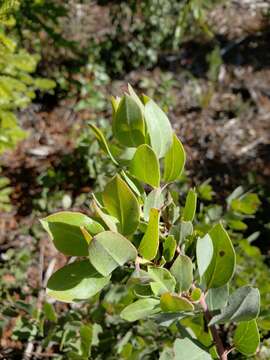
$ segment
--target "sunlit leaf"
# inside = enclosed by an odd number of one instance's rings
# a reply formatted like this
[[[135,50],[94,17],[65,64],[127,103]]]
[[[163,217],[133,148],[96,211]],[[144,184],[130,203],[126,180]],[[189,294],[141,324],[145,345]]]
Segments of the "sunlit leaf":
[[[130,173],[138,179],[142,181],[147,184],[151,185],[153,187],[159,187],[160,181],[160,173],[158,160],[156,155],[149,145],[141,144],[137,149],[129,165],[129,169]]]
[[[177,281],[178,289],[181,292],[188,291],[190,288],[193,281],[193,265],[191,260],[188,256],[184,255],[179,255],[174,262],[171,268],[170,267],[170,271],[173,275]]]
[[[249,356],[254,354],[258,348],[260,343],[260,338],[256,320],[250,320],[252,321],[242,322],[238,324],[234,334],[233,340],[235,348],[244,355]]]
[[[163,293],[160,300],[160,304],[162,311],[167,312],[186,312],[193,311],[194,307],[190,301],[185,298],[181,297],[180,296],[168,293]]]
[[[159,245],[159,223],[160,213],[158,209],[152,208],[150,211],[150,216],[148,225],[145,233],[141,241],[139,248],[139,252],[145,259],[150,260],[154,259],[157,253]]]
[[[173,141],[172,145],[166,154],[164,160],[164,169],[163,180],[166,182],[170,182],[179,179],[183,171],[186,159],[185,151],[182,144],[175,134],[173,136]]]
[[[85,238],[81,230],[81,227],[85,228],[92,236],[104,230],[104,228],[97,222],[93,220],[87,216],[81,213],[76,212],[62,211],[64,212],[59,212],[42,219],[41,223],[44,228],[49,234],[52,239],[55,246],[59,251],[66,255],[77,256],[88,256],[88,243]]]
[[[100,274],[94,268],[90,263],[88,259],[83,261],[78,261],[71,264],[65,266],[57,271],[52,275],[48,281],[47,286],[47,294],[52,297],[58,300],[65,302],[70,302],[82,300],[85,300],[93,296],[101,290],[104,286],[108,284],[110,277],[104,277]]]
[[[166,115],[153,100],[149,100],[145,106],[145,119],[147,127],[147,132],[149,135],[150,140],[150,144],[156,154],[158,158],[164,157],[167,152],[170,148],[172,144],[173,140],[173,135],[171,126],[169,121]]]

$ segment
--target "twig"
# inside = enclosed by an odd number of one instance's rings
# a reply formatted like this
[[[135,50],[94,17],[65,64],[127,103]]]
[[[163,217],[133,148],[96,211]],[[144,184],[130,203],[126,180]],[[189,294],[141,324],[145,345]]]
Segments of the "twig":
[[[212,326],[209,326],[217,350],[220,360],[227,360],[228,356],[227,358],[228,353],[225,349],[223,345],[222,341],[220,337],[217,329],[215,325],[210,325]],[[209,310],[205,300],[205,296],[203,293],[200,300],[200,303],[204,312],[205,318],[208,324],[212,318],[212,316]]]
[[[49,265],[45,274],[43,280],[42,279],[43,270],[44,266],[44,248],[45,247],[41,246],[40,251],[40,274],[41,279],[40,280],[42,286],[38,294],[37,303],[37,308],[40,313],[45,296],[45,291],[44,289],[46,285],[49,278],[53,272],[54,267],[56,262],[56,259],[54,258],[50,261]],[[25,349],[22,360],[29,360],[34,353],[33,352],[34,346],[34,342],[33,340],[29,340]]]

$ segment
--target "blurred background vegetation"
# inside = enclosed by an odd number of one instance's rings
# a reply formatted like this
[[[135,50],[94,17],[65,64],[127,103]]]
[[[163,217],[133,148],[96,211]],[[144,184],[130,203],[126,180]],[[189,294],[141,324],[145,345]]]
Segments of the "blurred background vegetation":
[[[171,344],[178,332],[175,327],[162,327],[150,321],[143,321],[130,325],[119,319],[119,312],[133,296],[121,283],[123,275],[120,271],[113,276],[118,287],[109,287],[93,300],[87,304],[65,305],[48,301],[43,291],[48,275],[45,270],[59,267],[67,261],[52,247],[37,221],[39,217],[61,209],[89,211],[90,190],[100,190],[114,169],[101,152],[87,125],[89,121],[98,123],[110,139],[110,96],[123,92],[129,82],[140,92],[153,96],[169,115],[188,153],[187,170],[174,193],[181,206],[189,185],[196,186],[200,201],[197,209],[196,226],[198,231],[224,218],[237,250],[238,264],[235,285],[251,284],[260,288],[262,303],[259,325],[262,332],[262,347],[254,359],[270,359],[270,282],[270,181],[270,5],[268,0],[129,0],[125,1],[89,0],[0,0],[0,281],[0,359],[167,359],[165,348]],[[232,353],[231,359],[241,359],[240,355]]]

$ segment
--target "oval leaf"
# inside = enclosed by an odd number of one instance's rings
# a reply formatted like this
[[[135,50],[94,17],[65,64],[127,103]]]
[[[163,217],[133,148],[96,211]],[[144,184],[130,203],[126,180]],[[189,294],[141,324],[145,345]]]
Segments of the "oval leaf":
[[[174,262],[170,270],[170,271],[173,275],[177,281],[178,285],[178,288],[180,292],[187,291],[189,290],[193,281],[193,265],[191,260],[188,256],[184,255],[179,255]]]
[[[127,262],[131,260],[135,260],[137,256],[137,251],[130,241],[121,235],[117,233],[110,231],[106,231],[99,234],[92,239],[89,246],[89,257],[90,261],[95,268],[100,273],[105,276],[109,275],[113,270]]]
[[[185,206],[183,212],[183,220],[186,221],[193,221],[196,212],[197,200],[197,195],[195,191],[191,189],[190,189],[187,196]]]
[[[196,256],[199,274],[201,278],[203,278],[202,277],[209,266],[212,260],[213,254],[214,253],[212,240],[208,233],[203,238],[199,238],[197,239],[196,250]]]
[[[145,318],[154,314],[155,314],[160,311],[159,306],[158,308],[159,302],[159,300],[151,298],[147,298],[149,299],[142,299],[138,300],[124,308],[120,314],[121,318],[127,321],[133,322],[134,321]]]
[[[171,126],[169,120],[166,115],[153,100],[149,100],[145,106],[145,119],[147,127],[147,131],[150,139],[150,144],[156,154],[158,158],[162,158],[167,153],[171,146],[173,141],[173,135]]]
[[[170,292],[174,292],[175,288],[176,282],[174,278],[170,272],[166,269],[164,268],[148,267],[148,273],[151,278],[155,282],[150,282],[151,287],[153,292],[156,296],[163,294],[161,293]]]
[[[173,235],[168,235],[170,236],[167,236],[163,243],[163,257],[165,258],[166,262],[169,262],[173,260],[177,245],[176,241]]]
[[[240,322],[241,321],[249,321],[254,319],[258,316],[260,308],[260,295],[259,290],[250,286],[245,286],[238,289],[229,297],[228,301],[228,305],[222,309],[220,314],[213,317],[208,326],[212,325],[229,322],[230,321]]]
[[[164,160],[164,171],[163,180],[166,182],[171,182],[176,180],[179,179],[183,171],[186,159],[186,156],[184,148],[181,142],[174,133],[173,137],[173,141],[172,145],[166,154]]]
[[[139,252],[145,259],[150,260],[154,259],[157,253],[159,245],[159,223],[160,213],[158,209],[154,208],[150,210],[150,216],[148,225],[145,233],[141,241],[139,248]]]
[[[134,99],[130,95],[125,94],[121,100],[118,106],[113,119],[113,133],[116,139],[123,145],[130,147],[136,147],[141,144],[145,143],[145,128],[143,116],[141,109]]]
[[[194,307],[192,303],[185,298],[175,295],[168,293],[163,293],[160,300],[160,304],[162,311],[167,312],[184,312],[193,311]]]
[[[249,356],[254,354],[258,348],[260,343],[260,338],[256,320],[251,320],[253,321],[242,322],[238,324],[234,334],[233,340],[235,348],[244,355]]]
[[[87,216],[78,212],[62,211],[64,212],[59,212],[42,219],[41,223],[44,228],[49,234],[52,239],[55,246],[59,251],[66,255],[73,256],[88,256],[88,243],[85,238],[81,230],[83,228],[92,235],[94,235],[104,230],[104,228],[97,222],[93,220]]]
[[[159,187],[160,181],[160,174],[159,163],[156,155],[149,145],[143,144],[138,147],[129,165],[129,169],[130,173],[138,179],[142,181],[147,184],[151,185],[153,187]]]
[[[57,300],[65,302],[72,302],[78,300],[84,300],[89,298],[93,296],[99,292],[103,287],[109,283],[110,277],[102,277],[90,263],[88,259],[83,261],[78,261],[63,267],[57,271],[52,275],[48,281],[47,286],[47,294]]]
[[[207,288],[214,288],[221,287],[225,285],[229,282],[232,277],[234,273],[236,260],[235,252],[229,236],[221,224],[217,224],[210,230],[209,235],[211,237],[213,245],[213,254],[212,259],[209,265],[202,278],[202,281]]]
[[[212,360],[212,358],[210,354],[203,350],[199,347],[191,340],[189,338],[186,338],[182,339],[176,339],[174,343],[174,355],[175,355],[174,359],[176,360],[180,359],[197,360]]]
[[[102,194],[103,202],[105,207],[109,214],[117,218],[120,224],[120,232],[124,235],[129,235],[133,233],[136,229],[139,223],[140,211],[139,204],[135,196],[126,183],[117,175],[106,185],[106,186]]]

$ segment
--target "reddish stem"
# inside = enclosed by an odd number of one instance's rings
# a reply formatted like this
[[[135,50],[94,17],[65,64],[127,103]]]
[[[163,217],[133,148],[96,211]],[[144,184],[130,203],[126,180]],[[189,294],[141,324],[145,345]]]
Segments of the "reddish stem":
[[[217,350],[220,360],[226,360],[228,359],[227,354],[227,352],[224,347],[222,341],[220,337],[217,329],[215,325],[210,325],[212,326],[209,326]],[[204,312],[205,318],[208,324],[212,318],[212,316],[210,312],[206,303],[204,294],[202,294],[200,301],[200,303]]]

